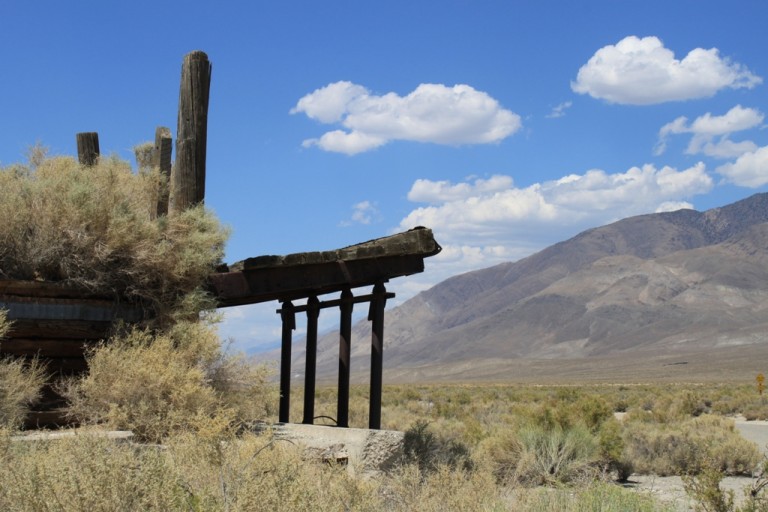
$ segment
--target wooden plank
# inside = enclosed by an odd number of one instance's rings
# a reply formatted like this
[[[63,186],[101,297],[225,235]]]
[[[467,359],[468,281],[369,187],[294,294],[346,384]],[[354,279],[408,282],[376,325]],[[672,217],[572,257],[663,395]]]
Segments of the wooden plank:
[[[96,340],[108,338],[113,326],[112,322],[77,321],[73,320],[46,320],[20,319],[14,321],[7,336],[10,339],[16,338],[25,339],[54,339],[87,340]]]
[[[283,267],[330,263],[341,261],[348,262],[355,260],[416,255],[423,257],[430,257],[440,252],[441,248],[434,238],[432,231],[427,228],[419,227],[408,231],[335,250],[299,253],[282,256],[269,255],[250,258],[232,265],[231,270],[251,270],[267,268]]]
[[[141,309],[108,302],[92,302],[61,299],[47,299],[43,298],[29,299],[17,297],[0,297],[0,309],[7,310],[7,318],[12,321],[24,319],[47,320],[80,320],[87,321],[108,322],[120,319],[129,322],[137,322],[143,319],[144,315]]]
[[[290,300],[306,297],[311,294],[322,295],[328,293],[339,292],[346,288],[354,288],[373,284],[393,278],[423,272],[424,268],[423,256],[399,256],[397,257],[377,258],[344,262],[337,262],[268,268],[252,269],[245,271],[224,273],[211,275],[209,279],[209,289],[217,298],[219,307],[225,307],[263,302],[274,300]]]
[[[0,340],[0,354],[16,356],[37,355],[41,357],[63,358],[72,357],[82,357],[84,352],[87,348],[97,346],[100,340],[62,339],[42,339],[20,338],[11,338]]]
[[[8,280],[0,280],[0,295],[16,295],[29,298],[38,297],[83,299],[110,300],[114,300],[114,297],[107,294],[99,294],[86,290],[69,286],[63,283],[42,281]]]

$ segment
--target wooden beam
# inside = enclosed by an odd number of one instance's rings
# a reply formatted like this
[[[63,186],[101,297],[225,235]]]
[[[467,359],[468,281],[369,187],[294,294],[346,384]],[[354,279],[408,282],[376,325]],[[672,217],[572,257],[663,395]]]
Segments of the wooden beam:
[[[380,258],[345,262],[344,269],[337,262],[293,267],[264,268],[238,272],[231,272],[209,275],[209,289],[218,301],[218,307],[226,307],[264,302],[274,300],[292,300],[306,297],[312,294],[318,295],[340,292],[345,288],[353,288],[370,285],[393,278],[423,272],[424,268],[423,256],[402,256],[398,257]]]

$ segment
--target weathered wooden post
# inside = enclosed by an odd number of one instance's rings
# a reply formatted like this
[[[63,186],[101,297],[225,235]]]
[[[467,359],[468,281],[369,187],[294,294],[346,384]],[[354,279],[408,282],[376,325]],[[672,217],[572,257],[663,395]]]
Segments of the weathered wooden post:
[[[314,414],[316,379],[317,336],[318,332],[318,320],[320,309],[319,299],[315,296],[308,297],[306,309],[307,317],[306,352],[305,357],[305,382],[304,401],[303,424],[313,424],[314,420]]]
[[[370,387],[369,410],[369,429],[381,429],[381,412],[383,381],[383,349],[384,315],[387,297],[386,288],[382,282],[377,282],[372,291],[373,296],[371,300],[368,319],[372,324],[372,341]]]
[[[211,73],[212,67],[206,54],[201,51],[193,51],[185,56],[182,66],[179,101],[176,153],[175,165],[171,174],[170,213],[180,212],[190,207],[203,202],[205,194],[205,176],[208,108]]]
[[[347,288],[342,291],[340,301],[340,334],[338,388],[337,407],[337,425],[341,427],[349,427],[349,421],[350,367],[351,340],[352,324],[352,316],[354,304],[353,296],[351,290]]]
[[[76,134],[78,156],[78,160],[81,165],[87,166],[91,166],[95,165],[100,154],[99,146],[98,133],[96,132],[83,132]]]
[[[280,311],[282,319],[282,334],[281,357],[280,384],[279,422],[284,423],[288,423],[290,414],[291,363],[292,331],[296,329],[295,311],[294,304],[290,301],[284,302]]]
[[[162,216],[168,213],[170,190],[170,180],[172,164],[172,140],[170,128],[164,127],[157,127],[156,129],[152,165],[159,169],[161,181],[159,184],[157,208],[157,215]]]

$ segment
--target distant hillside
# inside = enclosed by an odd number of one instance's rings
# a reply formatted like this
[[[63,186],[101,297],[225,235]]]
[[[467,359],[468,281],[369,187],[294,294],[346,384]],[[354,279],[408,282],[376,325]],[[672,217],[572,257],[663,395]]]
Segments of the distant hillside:
[[[689,210],[638,216],[584,232],[524,259],[452,277],[388,312],[385,330],[385,374],[409,381],[424,376],[440,377],[442,367],[466,378],[504,378],[488,369],[489,360],[496,369],[502,361],[634,357],[720,349],[739,346],[768,347],[768,194],[759,194],[733,204],[703,212]],[[365,320],[354,327],[352,350],[353,372],[365,372],[369,364],[369,325]],[[329,377],[336,374],[338,334],[332,333],[319,340],[318,373]],[[303,371],[303,354],[298,346],[293,365],[294,373]]]

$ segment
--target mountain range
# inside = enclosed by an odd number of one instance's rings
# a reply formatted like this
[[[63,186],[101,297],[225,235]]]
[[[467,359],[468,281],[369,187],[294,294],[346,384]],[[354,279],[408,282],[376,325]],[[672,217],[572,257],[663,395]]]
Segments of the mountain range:
[[[666,379],[687,378],[715,379],[733,374],[748,375],[768,360],[768,194],[758,194],[732,204],[702,212],[685,210],[636,216],[584,232],[523,259],[451,277],[387,312],[384,335],[385,380],[392,381],[488,380],[602,380],[656,378]],[[370,358],[370,325],[365,319],[355,324],[352,336],[352,374],[364,381]],[[338,333],[331,332],[318,340],[317,373],[329,380],[335,379],[338,363]],[[294,375],[303,373],[304,354],[300,343],[295,347],[292,367]]]

